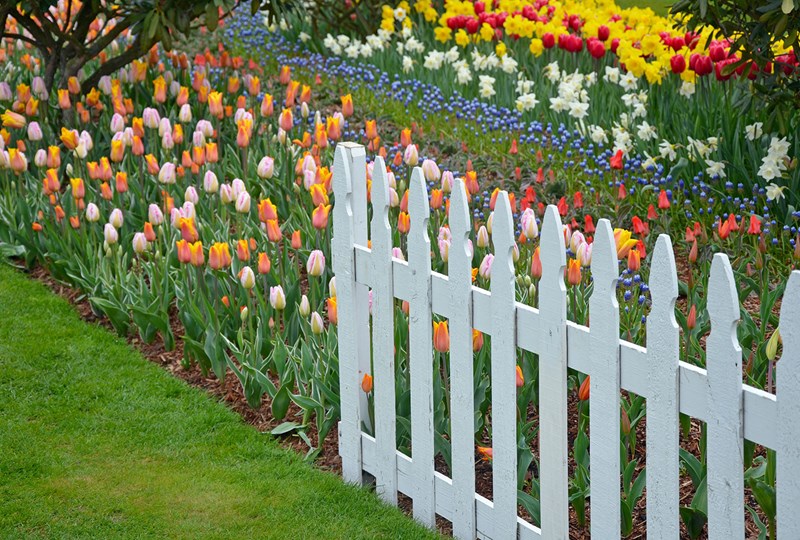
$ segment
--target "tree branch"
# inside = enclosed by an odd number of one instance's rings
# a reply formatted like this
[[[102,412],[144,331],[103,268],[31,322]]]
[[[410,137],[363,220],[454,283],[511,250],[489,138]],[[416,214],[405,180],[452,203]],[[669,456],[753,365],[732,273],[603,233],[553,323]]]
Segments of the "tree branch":
[[[86,79],[82,85],[82,93],[86,93],[99,84],[99,80],[105,75],[109,75],[133,61],[145,55],[151,46],[144,48],[139,35],[132,46],[121,54],[110,59],[98,67],[91,76]]]

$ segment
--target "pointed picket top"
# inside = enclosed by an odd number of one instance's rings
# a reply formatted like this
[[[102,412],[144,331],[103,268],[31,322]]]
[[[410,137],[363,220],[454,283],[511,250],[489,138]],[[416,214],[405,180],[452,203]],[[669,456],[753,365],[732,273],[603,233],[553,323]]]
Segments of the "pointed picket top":
[[[541,233],[541,238],[540,242],[541,250],[540,254],[543,270],[543,280],[551,283],[557,280],[561,289],[566,291],[563,278],[566,261],[566,255],[563,231],[563,226],[556,205],[549,205],[546,210]]]
[[[590,301],[601,302],[605,305],[610,298],[612,305],[617,305],[616,292],[616,283],[619,278],[619,267],[615,240],[610,221],[606,219],[600,219],[597,225],[593,244],[591,270],[594,287]]]
[[[727,254],[717,253],[713,258],[708,290],[708,300],[707,307],[712,323],[712,333],[714,322],[718,323],[720,329],[726,324],[730,324],[731,330],[735,330],[734,326],[740,320],[740,310],[734,277]],[[729,336],[735,341],[735,331]]]
[[[449,319],[451,342],[450,354],[451,392],[451,454],[453,487],[452,514],[453,536],[460,540],[473,540],[476,536],[474,414],[474,389],[472,337],[473,322],[472,315],[472,251],[469,243],[471,223],[464,181],[456,178],[450,200],[449,221],[451,240],[448,262],[449,299],[453,310]]]
[[[469,258],[471,265],[472,254],[469,241],[472,224],[470,216],[465,184],[462,178],[456,178],[454,184],[450,199],[450,205],[448,219],[452,238],[449,256],[451,265],[454,255],[459,261],[462,254]]]
[[[619,267],[615,240],[609,219],[601,219],[598,223],[594,239],[591,268],[593,283],[593,291],[589,301],[590,333],[591,348],[593,356],[589,374],[591,378],[590,406],[591,410],[590,421],[591,445],[590,462],[591,502],[591,536],[597,538],[619,538],[621,534],[620,485],[620,401],[619,308],[616,293],[616,283],[619,277]]]
[[[415,167],[412,173],[409,188],[408,208],[409,208],[410,227],[409,236],[422,238],[426,243],[430,243],[427,227],[430,216],[430,206],[427,189],[423,172],[421,167]]]
[[[509,264],[508,271],[513,278],[513,256],[512,251],[515,245],[513,220],[509,197],[507,191],[501,191],[497,196],[492,226],[492,241],[495,251],[495,259],[499,258],[500,252],[505,253],[507,250]],[[495,270],[493,262],[493,272]]]
[[[562,225],[556,205],[549,205],[546,210],[540,238],[540,258],[542,266],[542,276],[539,282],[539,311],[541,323],[540,339],[542,343],[542,351],[539,357],[539,388],[540,422],[539,441],[541,457],[540,476],[542,537],[566,540],[569,536],[569,503],[567,459],[568,451],[567,426],[567,368],[566,287],[564,279],[566,259]]]
[[[649,282],[652,301],[652,307],[647,319],[648,393],[647,399],[648,411],[646,443],[647,447],[648,473],[646,480],[648,536],[655,539],[678,539],[680,534],[679,493],[679,362],[680,332],[675,317],[675,303],[678,296],[678,285],[675,261],[671,241],[668,235],[660,234],[653,253]]]
[[[372,227],[379,226],[383,227],[383,221],[385,221],[385,227],[390,230],[389,226],[388,215],[390,203],[389,186],[386,171],[385,163],[382,157],[376,156],[372,172],[371,199],[373,210]],[[376,214],[379,216],[377,219]]]
[[[675,302],[679,293],[676,265],[670,236],[662,233],[657,239],[652,258],[650,278],[648,284],[652,300],[651,317],[654,310],[668,315],[669,326],[677,328],[674,314]]]
[[[777,525],[780,538],[800,538],[800,515],[797,511],[797,502],[800,498],[800,446],[797,441],[800,440],[800,400],[797,392],[800,387],[800,271],[793,271],[790,276],[783,297],[780,316],[780,330],[783,347],[783,352],[776,368],[778,417],[776,425],[780,427],[778,434],[776,491],[777,495]]]
[[[745,536],[743,490],[743,396],[741,362],[741,349],[737,340],[736,327],[740,317],[739,305],[733,273],[727,255],[718,253],[713,258],[709,282],[707,307],[711,320],[711,330],[707,340],[707,351],[706,360],[708,383],[708,450],[707,454],[708,474],[708,526],[710,540],[741,538]]]
[[[336,203],[333,209],[334,217],[333,242],[337,242],[337,228],[341,230],[346,227],[347,231],[343,233],[350,236],[352,225],[352,203],[351,199],[352,191],[352,178],[349,161],[347,154],[348,147],[346,143],[337,145],[335,153],[332,178],[334,194],[336,199]],[[348,240],[352,243],[352,237]]]

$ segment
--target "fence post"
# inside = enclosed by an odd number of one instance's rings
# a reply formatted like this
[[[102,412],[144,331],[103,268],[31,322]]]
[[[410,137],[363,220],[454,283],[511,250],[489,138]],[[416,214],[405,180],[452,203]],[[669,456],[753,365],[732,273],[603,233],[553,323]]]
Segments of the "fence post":
[[[658,237],[653,255],[649,282],[652,301],[652,306],[647,322],[648,388],[647,404],[646,451],[648,468],[647,475],[647,534],[650,539],[678,539],[680,534],[679,497],[679,357],[679,328],[675,319],[675,304],[678,294],[677,274],[671,241],[668,235],[662,234]]]
[[[713,258],[708,288],[708,309],[711,320],[711,331],[707,341],[706,363],[709,389],[708,396],[707,446],[708,528],[710,540],[744,538],[743,421],[743,404],[741,358],[741,349],[738,343],[736,329],[740,316],[740,308],[733,275],[727,255],[718,253]]]
[[[566,289],[564,281],[564,269],[566,262],[562,224],[556,206],[550,205],[546,210],[540,241],[541,251],[542,276],[539,282],[539,310],[541,325],[541,352],[539,356],[539,394],[540,428],[539,436],[541,460],[540,477],[542,535],[547,538],[568,539],[569,529],[567,414],[567,376]]]
[[[358,242],[366,245],[366,179],[365,153],[363,146],[352,143],[339,143],[336,148],[334,164],[333,180],[336,203],[334,207],[334,235],[332,241],[333,268],[337,279],[338,339],[340,382],[340,406],[341,414],[340,437],[340,453],[342,457],[343,477],[346,482],[362,484],[362,464],[361,421],[368,418],[366,396],[360,390],[360,376],[369,370],[369,335],[365,330],[368,326],[368,296],[367,287],[356,283],[354,253],[354,244]],[[358,200],[359,195],[363,196],[363,201]],[[355,186],[365,184],[359,189]]]
[[[411,177],[409,198],[410,228],[408,239],[408,260],[410,272],[409,329],[409,363],[411,383],[411,413],[412,457],[414,480],[413,513],[417,520],[430,527],[435,527],[433,395],[432,318],[431,263],[430,241],[428,231],[430,208],[427,190],[421,167],[415,167]]]
[[[448,257],[449,300],[453,308],[450,323],[451,347],[450,352],[451,376],[451,416],[452,474],[454,498],[453,513],[453,537],[465,540],[473,540],[476,534],[475,511],[475,418],[472,335],[472,289],[471,276],[473,252],[469,242],[471,223],[465,186],[463,179],[456,179],[451,197],[448,220],[451,232],[451,244]]]
[[[389,187],[383,157],[376,157],[372,174],[372,200],[373,213],[371,227],[371,253],[370,260],[373,295],[372,311],[373,323],[372,333],[373,341],[374,392],[376,456],[376,490],[383,500],[393,505],[397,505],[397,479],[395,379],[394,328],[394,308],[392,252],[392,234],[388,220],[389,202]]]
[[[493,218],[492,239],[494,247],[494,259],[492,263],[490,287],[491,291],[492,333],[491,346],[492,420],[493,478],[493,505],[498,538],[517,538],[517,439],[516,406],[516,331],[514,270],[513,266],[514,232],[511,209],[507,192],[501,191],[497,199]]]
[[[790,276],[783,297],[780,318],[780,331],[783,344],[783,350],[777,372],[777,406],[778,416],[776,424],[779,428],[778,433],[776,493],[777,499],[777,525],[779,538],[800,538],[800,513],[797,508],[800,497],[800,411],[800,401],[798,397],[800,385],[800,271],[793,271]]]

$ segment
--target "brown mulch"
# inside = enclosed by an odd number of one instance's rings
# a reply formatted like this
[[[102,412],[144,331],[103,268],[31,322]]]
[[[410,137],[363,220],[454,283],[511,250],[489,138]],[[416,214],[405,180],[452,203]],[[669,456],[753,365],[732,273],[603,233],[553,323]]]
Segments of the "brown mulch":
[[[196,363],[187,366],[183,358],[182,326],[174,312],[171,318],[171,325],[176,338],[176,345],[173,351],[167,351],[159,334],[153,343],[146,344],[133,332],[126,338],[128,343],[146,358],[192,386],[202,389],[225,404],[262,433],[267,433],[283,422],[272,418],[270,397],[265,395],[259,408],[255,409],[248,405],[238,380],[232,375],[221,381],[211,373],[204,375]],[[113,328],[108,320],[94,312],[85,294],[56,280],[40,265],[30,271],[30,276],[44,284],[54,292],[70,302],[83,320],[103,327],[113,332]],[[338,432],[333,428],[323,443],[314,465],[325,471],[341,474],[341,459],[338,454]],[[488,498],[492,499],[492,464],[484,461],[476,453],[476,492]],[[646,538],[646,491],[634,509],[634,531],[626,538],[638,540]],[[588,540],[590,536],[590,506],[587,498],[585,527],[580,527],[574,509],[570,506],[570,540]],[[577,396],[573,391],[569,396],[568,437],[569,446],[572,447],[578,431]],[[636,475],[645,467],[646,419],[642,419],[636,426],[636,457],[640,460]],[[682,447],[696,456],[700,456],[700,422],[693,419],[690,436],[681,438]],[[278,437],[280,444],[302,454],[309,451],[308,445],[296,435]],[[682,478],[680,491],[681,505],[688,505],[694,495],[694,489],[688,476]],[[410,497],[398,493],[398,507],[408,515],[412,515],[413,502]],[[437,530],[447,536],[452,535],[452,524],[447,520],[437,515]],[[746,518],[747,538],[758,538],[758,530],[748,512]],[[303,411],[292,402],[285,420],[300,419]],[[305,431],[315,448],[319,443],[313,422]],[[435,469],[444,474],[448,474],[447,463],[438,455]],[[751,507],[758,507],[750,491],[746,487],[745,500]],[[530,515],[520,506],[519,515],[530,521]],[[535,459],[534,468],[538,462],[538,449],[535,445],[532,449]],[[575,467],[574,457],[569,455],[569,468],[572,472]],[[688,538],[685,527],[681,523],[681,538]],[[529,418],[535,419],[539,412],[533,409],[529,413]],[[706,530],[701,538],[708,538]]]

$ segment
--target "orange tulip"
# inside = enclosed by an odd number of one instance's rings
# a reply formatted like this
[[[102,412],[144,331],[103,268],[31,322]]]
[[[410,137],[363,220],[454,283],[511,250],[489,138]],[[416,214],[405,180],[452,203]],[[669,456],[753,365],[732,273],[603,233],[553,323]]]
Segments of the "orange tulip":
[[[263,252],[258,254],[258,272],[261,274],[266,274],[270,272],[271,268],[271,262],[267,254]]]
[[[292,233],[291,240],[291,245],[293,249],[300,249],[302,246],[301,234],[300,230],[296,230]]]
[[[312,215],[312,224],[316,229],[321,230],[325,229],[328,224],[329,214],[331,206],[330,204],[326,205],[320,204],[313,210]]]
[[[406,147],[412,143],[411,130],[406,128],[401,131],[400,138],[400,142],[401,146]]]
[[[540,255],[540,248],[541,247],[537,246],[532,256],[531,263],[531,274],[536,280],[540,279],[542,275],[542,265]]]
[[[178,228],[180,229],[182,238],[188,242],[196,242],[199,238],[199,236],[193,220],[192,218],[178,218]]]
[[[270,241],[274,242],[278,242],[282,237],[282,233],[278,223],[277,219],[273,220],[268,220],[266,223],[267,234]]]
[[[326,120],[326,125],[327,137],[333,141],[337,141],[341,136],[341,130],[340,123],[338,117],[328,117]]]
[[[112,140],[111,143],[110,160],[113,162],[118,163],[122,161],[124,157],[125,146],[122,140]]]
[[[202,244],[199,240],[189,245],[190,251],[190,263],[194,266],[199,267],[203,265],[205,261],[204,258],[204,254]]]
[[[60,140],[62,141],[68,150],[74,150],[78,146],[79,142],[79,136],[77,130],[69,130],[62,126],[61,131]]]
[[[331,297],[326,300],[327,312],[327,318],[331,324],[338,324],[338,312],[337,301],[336,297]]]
[[[398,222],[397,227],[399,232],[403,234],[407,234],[410,229],[410,217],[408,213],[401,211],[398,216]]]
[[[365,373],[362,380],[361,387],[364,392],[368,394],[372,392],[373,386],[373,379],[371,375],[367,373]]]
[[[156,234],[151,223],[149,222],[144,222],[143,232],[145,237],[148,242],[152,242],[156,240]]]
[[[581,267],[580,262],[576,259],[570,259],[568,265],[568,269],[567,273],[568,283],[574,286],[579,284],[581,280]]]
[[[484,342],[484,338],[483,333],[473,328],[473,337],[472,341],[473,347],[473,352],[477,352],[481,350],[483,346]]]
[[[216,242],[209,248],[209,265],[213,270],[218,270],[229,267],[232,262],[228,243],[220,242]]]
[[[493,457],[493,449],[490,447],[484,447],[478,446],[477,448],[478,452],[481,456],[484,461],[492,461]]]
[[[62,110],[66,110],[71,108],[71,103],[68,90],[64,89],[58,89],[57,93],[58,95],[58,105]]]
[[[365,123],[365,132],[367,139],[372,140],[376,139],[378,137],[376,120],[367,120]]]
[[[525,382],[524,380],[524,376],[522,370],[520,366],[516,366],[516,387],[519,388],[523,386]]]
[[[440,209],[443,205],[443,191],[440,189],[435,189],[431,190],[430,205],[432,209],[436,210]]]
[[[262,200],[258,203],[258,212],[259,218],[262,222],[266,222],[270,220],[278,220],[277,211],[277,207],[273,204],[269,198]]]
[[[587,375],[583,382],[581,384],[578,391],[578,396],[579,400],[584,401],[588,400],[590,397],[590,376]]]
[[[223,118],[224,114],[223,106],[222,101],[222,93],[214,91],[214,92],[209,93],[208,98],[209,113],[213,116],[219,118]]]
[[[56,169],[60,167],[61,163],[60,151],[60,147],[56,146],[49,146],[47,154],[47,167]]]
[[[160,76],[153,81],[154,89],[154,100],[158,103],[165,103],[167,96],[167,87],[166,82],[162,75]]]
[[[447,321],[433,322],[433,338],[435,350],[442,353],[449,351],[450,341]]]
[[[342,109],[342,113],[344,117],[349,117],[354,114],[354,110],[352,96],[350,93],[345,96],[341,96]]]
[[[628,253],[628,257],[627,261],[628,265],[628,270],[632,272],[637,272],[640,268],[641,262],[641,257],[640,253],[637,249],[633,249]]]
[[[238,259],[243,262],[249,261],[250,255],[248,244],[246,240],[240,239],[237,243],[236,251]]]

